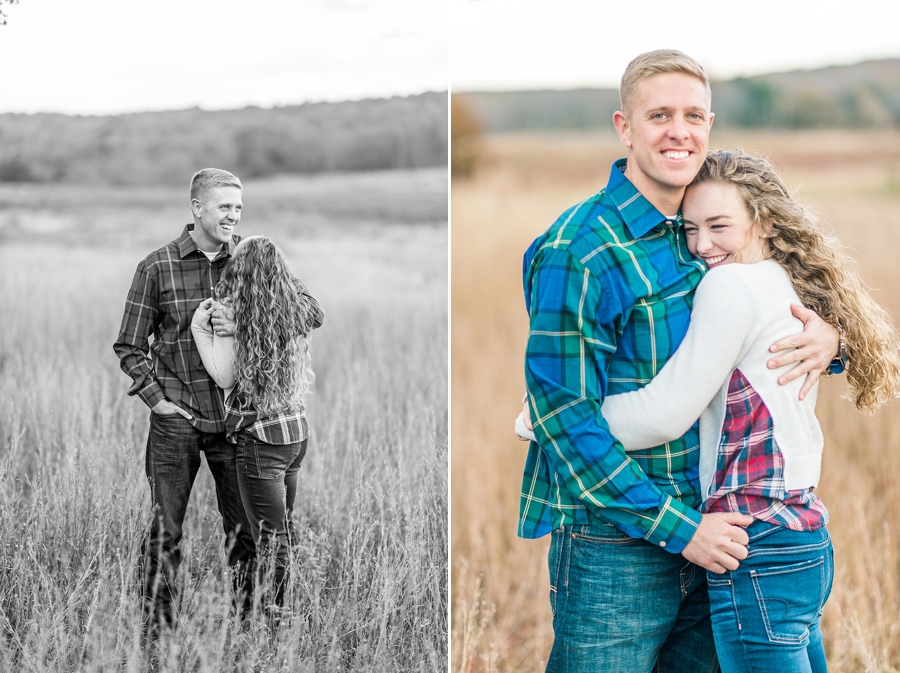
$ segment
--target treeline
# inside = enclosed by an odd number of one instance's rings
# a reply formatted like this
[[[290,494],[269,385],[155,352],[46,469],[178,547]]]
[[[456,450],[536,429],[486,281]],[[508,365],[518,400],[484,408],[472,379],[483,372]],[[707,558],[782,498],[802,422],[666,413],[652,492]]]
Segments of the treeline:
[[[62,182],[104,184],[182,184],[194,171],[206,166],[224,167],[242,177],[257,177],[282,173],[314,173],[330,171],[364,171],[446,165],[448,157],[447,93],[428,93],[415,96],[337,103],[315,103],[266,109],[252,107],[234,111],[206,111],[198,109],[103,116],[73,116],[58,114],[0,114],[0,182]]]
[[[837,66],[807,71],[798,71],[711,82],[713,107],[718,126],[785,128],[879,128],[900,127],[900,59],[887,59],[848,66]],[[617,89],[580,89],[563,91],[476,92],[463,94],[465,102],[487,130],[498,131],[553,129],[611,129],[612,114],[620,107]]]

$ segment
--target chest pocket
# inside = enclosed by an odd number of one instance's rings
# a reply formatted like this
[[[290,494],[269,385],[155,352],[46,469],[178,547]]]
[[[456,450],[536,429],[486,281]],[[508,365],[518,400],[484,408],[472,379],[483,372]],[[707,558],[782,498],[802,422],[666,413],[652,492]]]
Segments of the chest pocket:
[[[688,327],[693,291],[680,291],[665,297],[654,296],[637,299],[628,317],[618,343],[617,350],[610,362],[608,374],[609,394],[631,391],[647,384],[659,371],[675,351],[683,339]]]

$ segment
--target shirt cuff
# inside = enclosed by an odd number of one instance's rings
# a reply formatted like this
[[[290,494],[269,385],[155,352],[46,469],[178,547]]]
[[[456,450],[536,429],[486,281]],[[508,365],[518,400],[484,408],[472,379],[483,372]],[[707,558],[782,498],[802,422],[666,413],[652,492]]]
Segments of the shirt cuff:
[[[135,394],[142,399],[147,406],[152,410],[157,403],[165,399],[165,395],[159,385],[156,381],[152,381],[142,389],[137,391],[129,391],[129,394],[133,395]]]
[[[830,364],[826,372],[831,375],[844,373],[846,366],[845,358],[840,356],[833,359]]]
[[[680,553],[686,546],[699,526],[702,516],[699,512],[687,506],[670,496],[666,496],[666,500],[662,504],[659,514],[652,527],[644,539],[661,548],[673,554]]]

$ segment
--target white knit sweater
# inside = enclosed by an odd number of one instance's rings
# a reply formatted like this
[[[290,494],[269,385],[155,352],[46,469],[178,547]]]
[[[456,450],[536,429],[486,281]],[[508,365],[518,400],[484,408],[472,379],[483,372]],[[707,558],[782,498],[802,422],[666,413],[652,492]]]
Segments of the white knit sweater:
[[[734,370],[739,369],[762,399],[772,416],[775,440],[783,456],[785,488],[791,490],[817,486],[820,470],[823,439],[815,413],[817,386],[813,388],[802,402],[797,400],[803,377],[781,387],[776,379],[788,369],[771,370],[765,365],[772,356],[767,349],[780,338],[802,332],[803,324],[790,313],[790,304],[800,302],[785,271],[776,262],[768,260],[753,264],[730,264],[710,270],[696,290],[689,331],[675,354],[647,386],[637,391],[607,397],[601,408],[613,435],[629,450],[655,447],[682,436],[699,417],[700,421],[700,472],[701,492],[706,500],[715,470],[725,411],[728,383]]]

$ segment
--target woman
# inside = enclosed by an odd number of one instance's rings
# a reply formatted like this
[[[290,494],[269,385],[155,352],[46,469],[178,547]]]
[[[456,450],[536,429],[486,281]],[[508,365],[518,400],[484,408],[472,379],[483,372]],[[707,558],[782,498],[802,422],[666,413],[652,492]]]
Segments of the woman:
[[[601,409],[612,433],[629,450],[648,449],[678,438],[700,417],[700,474],[703,512],[740,512],[756,519],[748,528],[749,554],[737,570],[708,576],[713,629],[720,665],[724,673],[764,670],[827,671],[819,622],[833,579],[833,550],[826,530],[827,511],[814,491],[819,477],[823,439],[814,413],[816,387],[801,400],[801,379],[780,387],[775,373],[766,368],[770,343],[802,330],[802,324],[790,315],[789,304],[802,303],[841,330],[851,398],[859,409],[872,412],[897,394],[900,375],[897,335],[886,312],[872,300],[849,259],[834,240],[824,236],[811,216],[791,198],[784,184],[768,163],[741,152],[713,152],[685,194],[682,209],[685,235],[691,253],[705,260],[710,270],[695,292],[690,328],[680,348],[651,382],[638,391],[607,397]],[[520,435],[524,418],[519,418],[516,429]]]
[[[313,380],[308,343],[309,332],[321,324],[322,312],[317,303],[291,274],[280,249],[267,237],[245,237],[236,247],[215,290],[218,303],[211,298],[204,301],[195,312],[191,327],[205,368],[225,393],[226,429],[229,440],[236,443],[239,490],[257,549],[254,585],[258,583],[258,574],[274,564],[272,594],[258,592],[263,605],[270,613],[281,613],[288,576],[291,519],[297,488],[298,471],[307,448],[308,434],[303,398]],[[235,337],[215,337],[210,326],[211,315],[217,307],[233,312]]]

